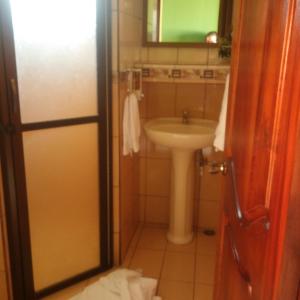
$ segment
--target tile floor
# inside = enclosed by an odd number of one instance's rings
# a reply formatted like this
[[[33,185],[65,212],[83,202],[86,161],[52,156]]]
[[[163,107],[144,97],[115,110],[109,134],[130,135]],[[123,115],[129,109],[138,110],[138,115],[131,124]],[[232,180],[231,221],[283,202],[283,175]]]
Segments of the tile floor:
[[[191,244],[180,246],[169,243],[166,239],[166,229],[154,227],[144,227],[139,230],[131,244],[127,256],[123,265],[132,269],[142,269],[145,276],[153,277],[159,279],[158,294],[164,300],[212,300],[213,294],[213,289],[216,251],[216,236],[207,236],[199,232],[195,237]]]
[[[216,250],[216,236],[206,236],[201,233],[197,233],[192,243],[181,246],[169,243],[166,239],[166,229],[156,227],[148,226],[139,228],[129,247],[128,253],[123,263],[123,266],[131,269],[139,269],[143,271],[144,276],[151,277],[159,279],[158,290],[158,294],[164,300],[212,300]],[[68,299],[82,290],[86,286],[99,278],[99,276],[82,282],[78,285],[49,297],[44,300],[63,300]]]

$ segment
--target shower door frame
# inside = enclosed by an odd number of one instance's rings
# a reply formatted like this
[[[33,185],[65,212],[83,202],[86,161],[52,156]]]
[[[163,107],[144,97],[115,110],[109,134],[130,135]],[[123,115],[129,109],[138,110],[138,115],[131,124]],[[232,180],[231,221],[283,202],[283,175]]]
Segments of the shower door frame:
[[[109,0],[96,0],[97,9],[97,27],[96,31],[97,41],[97,69],[98,115],[92,116],[22,124],[20,117],[20,107],[17,88],[17,74],[13,32],[9,0],[0,0],[0,7],[0,130],[0,149],[5,209],[7,226],[10,267],[13,299],[26,300],[39,299],[111,268],[113,263],[112,206],[112,180],[111,97],[111,5]],[[27,198],[22,133],[31,130],[63,127],[67,126],[96,123],[98,127],[99,163],[99,181],[100,193],[99,198],[100,212],[99,216],[100,222],[100,265],[96,267],[35,292],[33,274]],[[15,80],[16,86],[12,85],[11,79]]]

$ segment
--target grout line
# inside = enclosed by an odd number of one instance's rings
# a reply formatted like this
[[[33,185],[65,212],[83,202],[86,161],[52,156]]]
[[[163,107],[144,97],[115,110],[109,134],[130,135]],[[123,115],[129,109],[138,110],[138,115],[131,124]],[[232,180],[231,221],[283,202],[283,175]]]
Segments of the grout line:
[[[147,214],[148,200],[148,196],[147,192],[148,188],[148,175],[147,177],[148,171],[148,163],[149,163],[147,158],[145,158],[145,173],[142,175],[144,175],[145,185],[145,189],[144,202],[145,200],[144,207],[144,223],[148,222],[147,221]],[[148,150],[147,141],[146,142],[146,155]]]
[[[134,247],[131,248],[134,248],[133,252],[129,260],[128,266],[130,267],[130,266],[132,262],[132,260],[136,253],[137,247],[139,243],[142,233],[144,229],[144,226],[143,225],[139,225],[139,226],[136,232],[137,236],[137,240]],[[134,236],[133,240],[130,242],[133,243],[135,236]]]
[[[167,250],[168,241],[167,241],[164,249],[162,262],[161,267],[161,268],[158,279],[157,292],[158,293],[161,283],[163,270],[165,263],[165,261]]]
[[[194,268],[193,281],[193,300],[197,300],[195,298],[196,294],[195,296],[196,282],[196,275],[197,265],[198,259],[197,261],[198,245],[198,233],[199,232],[195,231],[195,237],[196,241],[195,241],[196,243],[194,252],[195,258]]]

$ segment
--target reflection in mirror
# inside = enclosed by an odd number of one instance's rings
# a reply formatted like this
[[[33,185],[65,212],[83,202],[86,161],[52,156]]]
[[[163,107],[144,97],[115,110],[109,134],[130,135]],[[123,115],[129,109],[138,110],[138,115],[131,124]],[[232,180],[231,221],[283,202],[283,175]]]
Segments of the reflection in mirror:
[[[145,10],[144,19],[144,31],[145,35],[144,40],[145,44],[150,45],[179,43],[184,44],[209,44],[218,42],[218,37],[223,37],[230,36],[231,32],[231,24],[233,0],[144,0]]]

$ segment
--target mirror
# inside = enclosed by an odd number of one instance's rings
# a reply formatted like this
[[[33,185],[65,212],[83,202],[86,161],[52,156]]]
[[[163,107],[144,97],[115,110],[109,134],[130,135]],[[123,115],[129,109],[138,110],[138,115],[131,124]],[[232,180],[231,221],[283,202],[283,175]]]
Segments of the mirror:
[[[233,0],[144,0],[144,45],[149,46],[209,46],[216,45],[221,37],[230,39],[232,28],[232,16]]]

